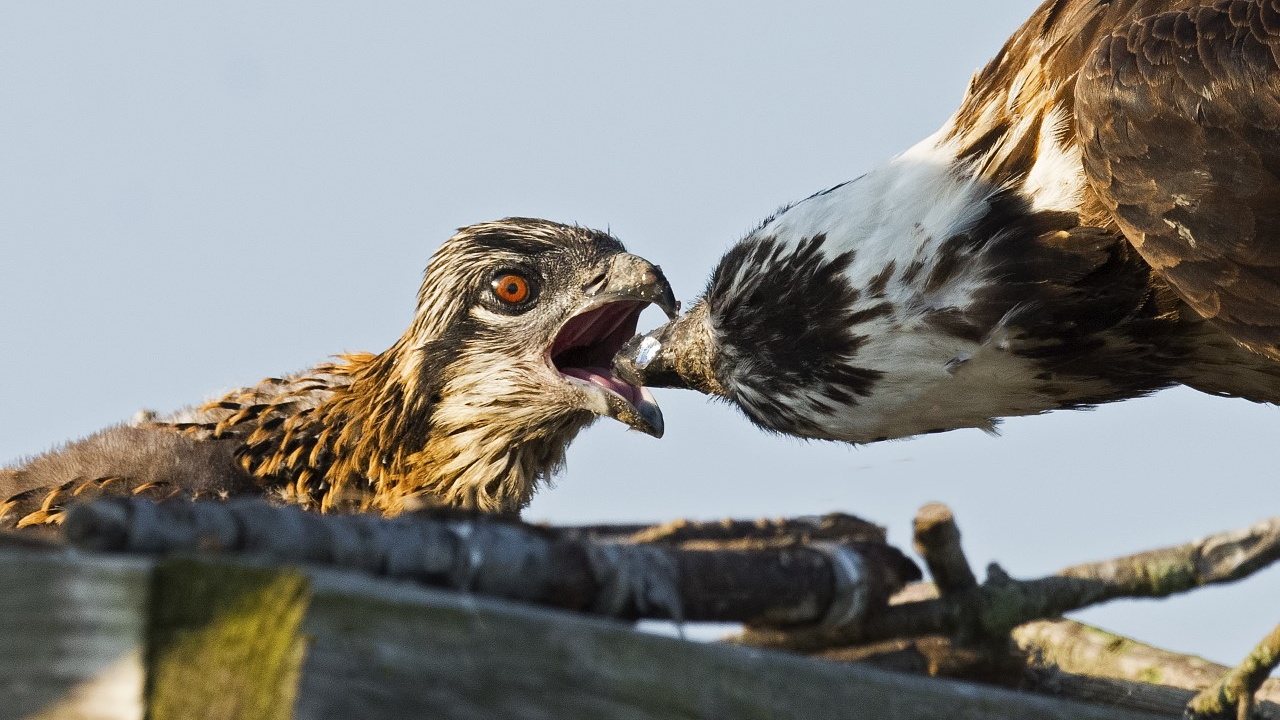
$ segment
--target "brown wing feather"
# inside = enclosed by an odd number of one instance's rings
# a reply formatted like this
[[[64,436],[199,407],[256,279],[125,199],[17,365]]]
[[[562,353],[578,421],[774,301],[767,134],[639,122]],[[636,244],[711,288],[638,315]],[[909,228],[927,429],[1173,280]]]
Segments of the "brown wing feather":
[[[1077,118],[1089,181],[1137,251],[1197,312],[1250,349],[1280,360],[1280,0],[1219,0],[1200,7],[1160,13],[1136,21],[1103,38],[1083,68],[1076,88]]]
[[[0,470],[0,528],[62,522],[62,512],[70,505],[105,495],[139,495],[158,500],[182,494],[194,497],[234,495],[263,492],[249,476],[238,469],[233,461],[237,445],[231,441],[194,439],[186,434],[158,428],[115,426],[36,458],[17,470]]]
[[[346,387],[351,367],[368,365],[374,357],[362,354],[345,358],[351,363],[327,364],[283,378],[269,378],[204,405],[179,411],[175,416],[138,425],[112,427],[33,459],[19,469],[0,471],[0,527],[60,523],[67,506],[103,495],[135,494],[159,500],[178,495],[198,497],[272,493],[277,490],[303,505],[320,502],[332,488],[331,482],[319,486],[306,480],[325,476],[334,455],[325,429],[344,425],[330,418],[316,418],[316,408],[331,397],[336,387]],[[363,498],[355,487],[357,502]]]

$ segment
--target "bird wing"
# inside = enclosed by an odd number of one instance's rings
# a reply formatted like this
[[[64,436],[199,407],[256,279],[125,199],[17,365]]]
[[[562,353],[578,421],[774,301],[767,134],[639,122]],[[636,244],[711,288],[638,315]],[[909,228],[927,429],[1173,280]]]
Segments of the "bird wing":
[[[169,430],[120,425],[108,428],[57,450],[35,458],[20,468],[0,471],[0,528],[60,523],[66,507],[106,495],[135,495],[159,500],[181,495],[195,497],[240,494],[257,489],[251,478],[236,467],[234,459],[237,444],[231,441],[198,440],[186,434]]]
[[[332,445],[340,441],[344,424],[317,415],[317,406],[350,381],[347,364],[325,364],[281,378],[268,378],[255,385],[233,391],[215,401],[184,409],[166,418],[150,418],[135,425],[114,426],[34,458],[14,470],[0,470],[0,529],[61,523],[67,507],[105,495],[136,495],[158,500],[179,496],[191,498],[270,494],[275,493],[305,504],[309,492],[319,497],[333,489],[331,483],[322,482],[334,456]],[[347,506],[360,507],[366,496],[357,486],[339,497]],[[345,363],[368,362],[373,356],[359,354],[344,356]]]
[[[1160,13],[1130,23],[1102,39],[1082,68],[1076,89],[1077,120],[1088,179],[1132,245],[1193,309],[1247,348],[1280,360],[1280,3],[1275,0],[1218,0],[1202,6]]]

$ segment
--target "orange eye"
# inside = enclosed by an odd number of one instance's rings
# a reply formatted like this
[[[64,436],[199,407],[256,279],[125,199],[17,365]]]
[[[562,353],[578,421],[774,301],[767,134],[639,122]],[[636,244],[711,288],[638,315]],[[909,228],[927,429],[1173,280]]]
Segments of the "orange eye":
[[[528,299],[530,295],[530,288],[528,280],[519,274],[511,273],[505,273],[495,278],[492,285],[494,293],[503,301],[509,304],[518,304]]]

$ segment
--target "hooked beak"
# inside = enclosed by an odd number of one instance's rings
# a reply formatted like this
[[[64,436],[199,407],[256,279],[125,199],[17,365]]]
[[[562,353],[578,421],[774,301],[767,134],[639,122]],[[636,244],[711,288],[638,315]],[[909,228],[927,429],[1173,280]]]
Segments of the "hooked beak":
[[[602,273],[582,289],[589,300],[560,327],[547,353],[548,364],[567,382],[579,388],[584,396],[584,408],[599,415],[611,417],[638,431],[660,438],[665,430],[662,414],[651,392],[641,384],[632,383],[618,376],[611,368],[614,356],[635,333],[639,316],[648,305],[656,304],[670,317],[675,317],[679,307],[671,287],[658,267],[635,255],[621,253],[611,257]]]
[[[627,342],[614,358],[613,373],[630,385],[692,389],[708,394],[729,397],[714,372],[716,354],[714,341],[707,318],[708,310],[705,302],[698,302],[685,314],[644,335],[638,335]]]

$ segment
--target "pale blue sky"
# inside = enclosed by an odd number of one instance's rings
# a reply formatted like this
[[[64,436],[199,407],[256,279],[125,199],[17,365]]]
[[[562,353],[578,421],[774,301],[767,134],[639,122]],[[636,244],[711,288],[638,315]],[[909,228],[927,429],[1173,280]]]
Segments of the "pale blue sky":
[[[408,323],[425,258],[458,226],[508,215],[533,215],[611,229],[633,250],[664,266],[680,298],[690,301],[725,248],[778,205],[861,173],[937,128],[953,110],[969,76],[1035,6],[1030,0],[884,2],[692,3],[301,3],[60,3],[7,1],[0,12],[0,463],[127,417],[142,406],[166,410],[349,350],[384,350]],[[956,511],[975,565],[998,559],[1013,574],[1027,576],[1239,526],[1280,512],[1278,410],[1178,391],[1098,410],[1009,421],[999,439],[972,430],[859,448],[765,436],[733,410],[689,393],[658,391],[668,422],[661,442],[604,421],[581,436],[556,487],[536,498],[526,517],[557,522],[772,516],[849,511],[890,526],[892,541],[908,546],[911,515],[925,501],[943,500]],[[1279,620],[1280,571],[1165,602],[1118,602],[1078,617],[1145,640],[1233,664]]]

